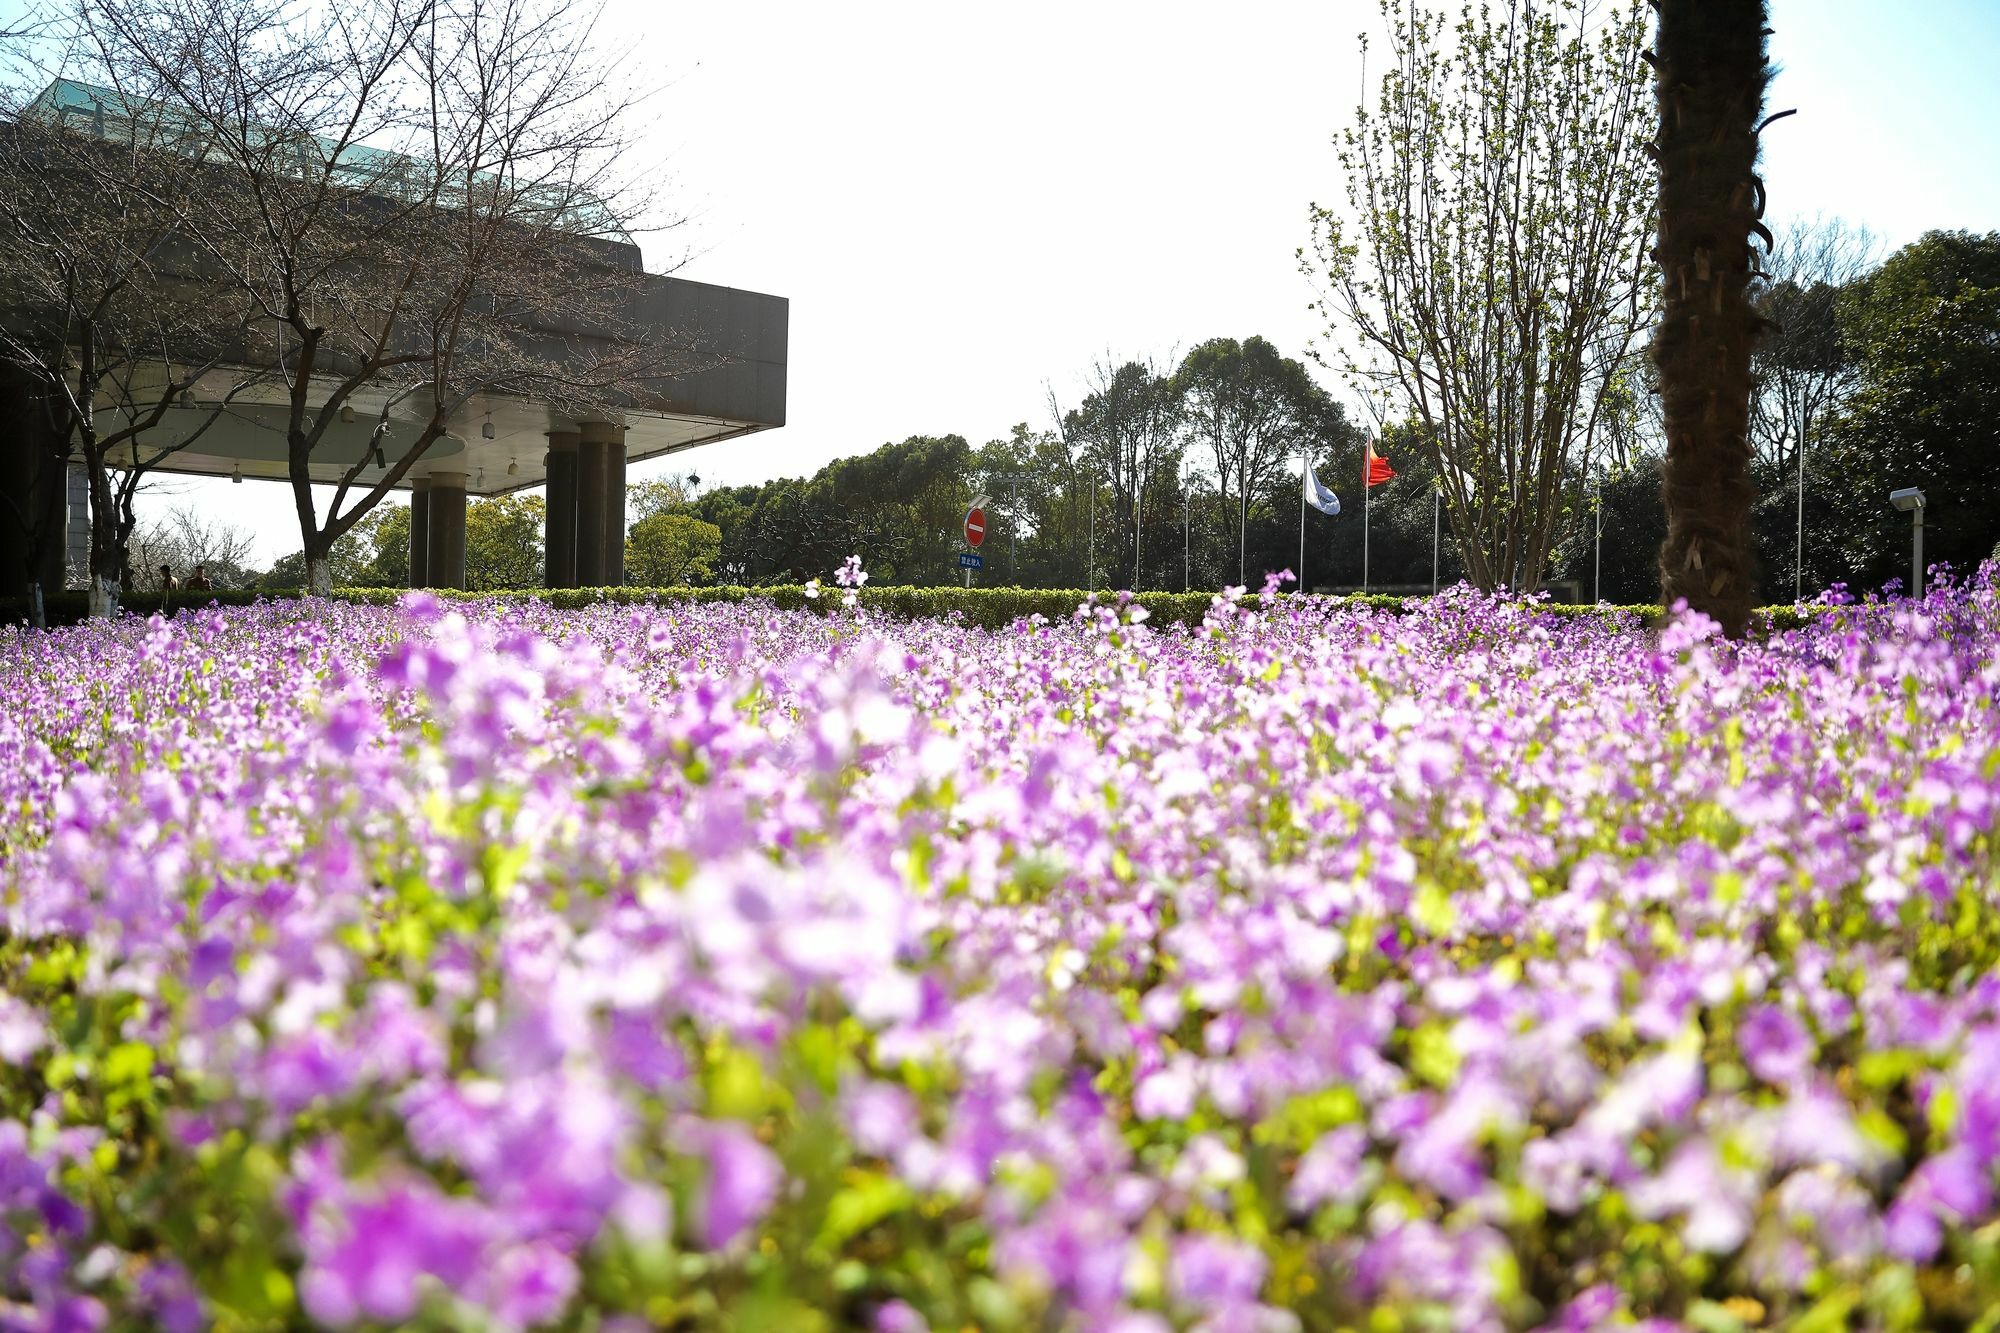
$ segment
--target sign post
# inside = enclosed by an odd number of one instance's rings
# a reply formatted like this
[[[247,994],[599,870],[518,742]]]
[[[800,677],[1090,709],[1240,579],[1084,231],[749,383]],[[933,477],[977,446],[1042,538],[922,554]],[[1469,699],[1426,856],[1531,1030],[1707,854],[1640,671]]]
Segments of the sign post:
[[[972,570],[983,568],[983,558],[976,553],[985,539],[987,521],[984,507],[989,497],[983,494],[975,498],[965,515],[963,523],[964,539],[971,553],[960,555],[959,563],[964,572],[965,587],[970,588]]]

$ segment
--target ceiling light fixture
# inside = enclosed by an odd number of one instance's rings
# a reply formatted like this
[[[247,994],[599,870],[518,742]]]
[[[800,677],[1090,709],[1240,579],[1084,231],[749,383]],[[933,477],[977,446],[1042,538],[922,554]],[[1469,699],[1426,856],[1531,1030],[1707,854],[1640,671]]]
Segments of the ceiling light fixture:
[[[482,424],[482,437],[487,440],[493,440],[496,436],[495,428],[490,418],[490,412],[489,410],[486,421]]]
[[[357,418],[353,406],[350,404],[344,403],[340,408],[339,417],[343,423],[351,423]]]
[[[518,476],[518,462],[510,458],[507,468],[507,476]]]
[[[240,467],[240,463],[236,463],[233,467],[231,478],[232,484],[241,484],[244,479]]]

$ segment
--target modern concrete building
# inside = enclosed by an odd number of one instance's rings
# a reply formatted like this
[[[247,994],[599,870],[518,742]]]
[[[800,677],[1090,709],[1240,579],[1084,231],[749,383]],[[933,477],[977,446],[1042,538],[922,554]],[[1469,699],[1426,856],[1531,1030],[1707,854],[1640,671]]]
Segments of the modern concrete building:
[[[623,394],[617,410],[580,420],[527,397],[498,393],[477,394],[454,415],[447,435],[430,445],[397,487],[411,491],[411,573],[414,586],[457,587],[465,582],[465,517],[468,500],[547,486],[546,579],[552,588],[623,583],[626,474],[631,464],[780,426],[785,422],[788,304],[785,298],[665,276],[644,275],[628,314],[633,326],[667,330],[691,371]],[[286,389],[276,380],[242,395],[211,425],[209,409],[173,408],[145,443],[155,448],[199,435],[159,467],[162,472],[248,479],[287,480]],[[59,514],[72,498],[69,478],[37,462],[47,456],[47,414],[37,408],[35,385],[17,372],[0,376],[0,493],[14,502],[0,507],[0,596],[24,591],[29,578],[22,514]],[[386,410],[390,426],[380,457],[396,460],[399,417],[390,386],[352,396],[310,462],[313,480],[332,483],[371,452],[376,425]],[[102,129],[104,104],[116,95],[80,84],[60,84],[45,94],[59,116],[72,112]],[[594,242],[616,268],[641,271],[640,250],[628,241]],[[194,396],[212,401],[243,378],[241,365],[214,370]],[[42,573],[51,573],[67,554],[62,538],[43,546]],[[290,493],[259,487],[271,503],[291,508]],[[357,484],[373,485],[383,469],[365,467]],[[417,440],[418,426],[408,423],[404,441]],[[552,339],[575,332],[551,328]]]

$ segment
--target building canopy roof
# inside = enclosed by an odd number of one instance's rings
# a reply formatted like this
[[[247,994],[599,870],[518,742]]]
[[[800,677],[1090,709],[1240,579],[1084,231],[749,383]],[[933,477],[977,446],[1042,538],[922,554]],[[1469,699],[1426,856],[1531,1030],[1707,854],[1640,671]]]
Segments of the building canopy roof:
[[[117,142],[132,144],[141,138],[153,146],[195,158],[214,159],[218,152],[196,113],[187,107],[130,96],[110,88],[70,79],[56,79],[25,108],[22,115]],[[432,199],[448,207],[465,189],[454,174],[410,155],[354,142],[337,148],[319,136],[260,127],[255,133],[267,137],[274,161],[305,179],[328,171],[337,183],[357,191],[410,202]],[[524,196],[532,201],[539,191],[559,213],[561,222],[578,234],[630,245],[635,244],[604,201],[586,193],[529,187]],[[490,172],[474,171],[473,183],[490,187],[500,179]]]

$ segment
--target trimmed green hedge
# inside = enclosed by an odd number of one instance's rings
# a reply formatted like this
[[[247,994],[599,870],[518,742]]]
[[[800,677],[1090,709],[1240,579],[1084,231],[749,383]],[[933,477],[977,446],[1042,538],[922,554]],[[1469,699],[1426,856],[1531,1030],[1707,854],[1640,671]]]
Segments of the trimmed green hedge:
[[[1088,594],[1078,590],[901,586],[860,588],[860,604],[871,613],[897,619],[942,618],[958,613],[970,624],[996,630],[1037,613],[1053,621],[1068,619]],[[474,601],[536,599],[563,610],[602,604],[651,605],[730,603],[758,599],[787,610],[812,608],[824,612],[841,605],[842,589],[823,585],[817,599],[809,599],[802,585],[763,587],[727,586],[659,589],[623,587],[468,593],[454,590],[431,590],[440,599]],[[136,593],[121,602],[124,612],[145,617],[161,610],[170,599],[174,610],[206,605],[243,606],[266,600],[292,600],[300,595],[290,591],[248,590],[176,595],[167,600],[157,593]],[[1145,592],[1135,598],[1157,624],[1198,624],[1212,603],[1212,593]],[[1379,595],[1348,595],[1327,600],[1344,609],[1368,608],[1395,614],[1421,612],[1428,598]],[[68,591],[45,596],[45,614],[50,626],[73,624],[87,618],[87,594]],[[1608,608],[1550,603],[1541,609],[1562,618],[1629,614],[1651,622],[1662,613],[1658,604]],[[1773,606],[1759,613],[1770,633],[1804,626],[1816,612],[1793,606]],[[334,601],[389,606],[404,595],[406,589],[347,588],[334,591]],[[23,623],[28,619],[25,599],[0,599],[0,623]],[[1242,603],[1253,608],[1260,599],[1252,593]]]

